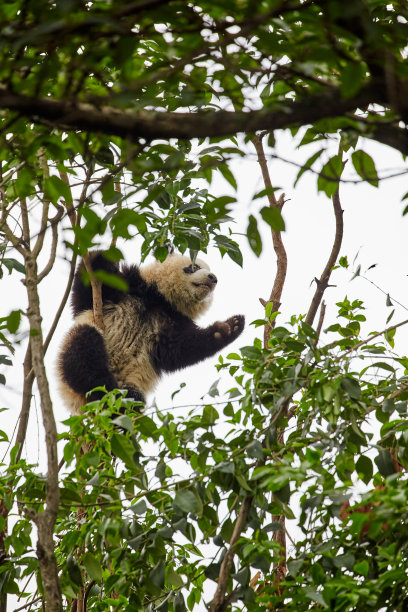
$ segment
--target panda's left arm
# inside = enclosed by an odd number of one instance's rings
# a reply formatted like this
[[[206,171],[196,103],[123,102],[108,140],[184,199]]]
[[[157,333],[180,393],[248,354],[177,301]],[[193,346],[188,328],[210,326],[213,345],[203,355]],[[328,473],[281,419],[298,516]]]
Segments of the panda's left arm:
[[[172,326],[162,331],[157,344],[154,348],[152,356],[154,365],[157,370],[171,372],[197,363],[213,355],[236,339],[242,332],[245,320],[243,315],[236,315],[223,322],[217,322],[206,328],[201,328],[188,318],[183,324]]]

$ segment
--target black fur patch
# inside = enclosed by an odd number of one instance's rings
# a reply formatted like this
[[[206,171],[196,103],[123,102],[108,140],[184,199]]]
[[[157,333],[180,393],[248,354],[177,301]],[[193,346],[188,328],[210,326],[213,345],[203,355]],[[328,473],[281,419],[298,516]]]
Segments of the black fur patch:
[[[108,391],[117,388],[117,382],[114,375],[109,371],[109,362],[104,341],[101,335],[94,327],[87,325],[78,325],[71,330],[65,347],[60,357],[60,367],[63,380],[76,392],[84,395],[92,389],[98,386],[105,386]],[[103,392],[97,394],[103,397]],[[94,397],[91,399],[100,399]]]
[[[158,373],[162,371],[169,372],[175,371],[197,363],[215,354],[239,336],[244,326],[244,316],[238,315],[222,323],[216,323],[206,328],[200,328],[191,320],[185,317],[178,324],[174,321],[163,329],[158,342],[154,348],[151,357],[155,368]]]
[[[74,279],[72,293],[71,303],[74,316],[76,316],[82,312],[93,308],[92,289],[90,284],[84,286],[83,277],[85,269],[83,262],[81,262],[77,269]],[[107,260],[103,255],[103,251],[96,251],[92,253],[91,265],[94,271],[103,270],[111,274],[123,277],[118,264]],[[124,291],[106,285],[102,285],[102,299],[104,303],[108,301],[115,303],[119,303],[125,295]]]

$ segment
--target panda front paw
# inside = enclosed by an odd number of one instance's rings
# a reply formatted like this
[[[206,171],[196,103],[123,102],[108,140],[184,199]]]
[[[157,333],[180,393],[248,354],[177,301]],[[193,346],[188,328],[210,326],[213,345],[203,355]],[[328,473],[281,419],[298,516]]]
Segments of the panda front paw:
[[[240,335],[243,330],[245,322],[245,317],[242,315],[236,315],[223,322],[216,322],[214,325],[215,330],[214,334],[214,338],[219,341],[223,340],[228,342],[232,342],[234,340]]]

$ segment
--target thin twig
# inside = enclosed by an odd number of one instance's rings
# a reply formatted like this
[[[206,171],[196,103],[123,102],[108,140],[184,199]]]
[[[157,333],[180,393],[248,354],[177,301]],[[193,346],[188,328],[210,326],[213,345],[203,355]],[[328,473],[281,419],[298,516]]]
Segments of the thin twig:
[[[70,294],[75,272],[77,258],[77,254],[74,252],[71,262],[69,278],[68,278],[65,291],[51,326],[44,342],[44,353],[46,352],[48,347],[56,328],[62,313],[64,309]]]
[[[371,335],[369,337],[353,346],[341,355],[340,358],[344,358],[347,355],[357,350],[377,337],[388,333],[408,323],[408,320],[405,320],[399,323],[388,327],[381,331]],[[330,347],[330,345],[326,345],[324,348]]]
[[[39,601],[42,600],[42,596],[40,596],[35,599],[14,610],[14,612],[19,612],[26,609],[26,608],[30,607]]]
[[[51,229],[52,227],[52,241],[49,259],[47,263],[42,272],[38,274],[38,283],[40,283],[51,271],[53,267],[55,260],[58,241],[58,223],[62,218],[64,213],[64,209],[62,206],[58,206],[58,211],[54,218],[50,219]]]

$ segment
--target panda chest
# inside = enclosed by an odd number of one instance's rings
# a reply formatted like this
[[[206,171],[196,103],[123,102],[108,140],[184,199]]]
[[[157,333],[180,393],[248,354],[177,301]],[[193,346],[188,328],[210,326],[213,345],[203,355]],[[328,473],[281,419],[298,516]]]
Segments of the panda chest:
[[[157,380],[158,376],[151,363],[151,355],[154,347],[158,342],[160,331],[160,319],[153,313],[149,313],[139,301],[130,299],[122,303],[104,308],[104,317],[105,329],[103,334],[109,359],[109,365],[118,380],[119,385],[131,385],[141,389],[145,393],[151,390]]]

